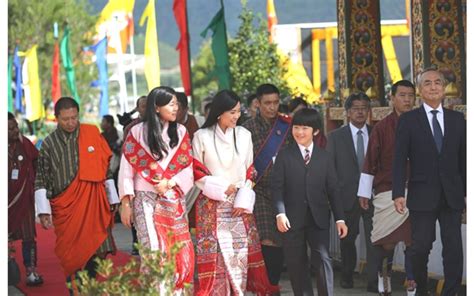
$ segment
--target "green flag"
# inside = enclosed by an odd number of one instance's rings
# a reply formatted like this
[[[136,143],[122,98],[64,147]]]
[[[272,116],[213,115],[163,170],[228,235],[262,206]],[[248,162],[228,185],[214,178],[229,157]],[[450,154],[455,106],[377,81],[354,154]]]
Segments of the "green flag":
[[[67,84],[72,96],[79,105],[80,103],[80,98],[77,92],[77,89],[75,83],[75,74],[74,70],[72,57],[69,50],[69,41],[70,33],[69,28],[66,27],[63,38],[60,43],[60,51],[62,63],[65,70],[67,80]]]
[[[205,37],[209,29],[213,30],[212,38],[212,42],[211,46],[215,61],[215,68],[212,74],[218,78],[219,90],[226,89],[230,89],[231,83],[231,77],[229,64],[228,51],[226,28],[224,14],[224,8],[221,0],[221,8],[213,18],[210,23],[207,27],[201,34],[202,37]]]
[[[8,73],[7,80],[8,88],[7,86],[8,92],[8,112],[9,112],[13,113],[14,111],[13,99],[12,92],[12,72],[13,56],[11,55],[9,55],[8,60]]]

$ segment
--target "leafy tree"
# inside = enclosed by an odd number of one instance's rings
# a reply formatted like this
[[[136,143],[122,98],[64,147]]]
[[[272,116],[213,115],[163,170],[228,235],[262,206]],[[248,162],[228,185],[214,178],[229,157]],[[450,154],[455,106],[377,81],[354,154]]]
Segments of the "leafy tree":
[[[195,101],[195,105],[199,111],[200,110],[199,106],[204,98],[217,92],[218,88],[217,80],[209,74],[213,71],[215,64],[211,48],[209,41],[202,46],[199,54],[192,65],[192,75],[193,97]]]
[[[54,47],[53,25],[56,21],[60,27],[58,43],[61,40],[66,22],[71,30],[70,49],[74,62],[76,83],[83,107],[92,101],[96,105],[99,98],[99,90],[90,87],[91,81],[97,79],[97,68],[83,52],[83,47],[94,44],[92,38],[95,32],[95,24],[98,18],[91,14],[87,0],[44,0],[40,1],[8,0],[8,46],[11,53],[17,45],[21,51],[25,51],[37,44],[39,74],[43,101],[46,107],[51,103],[51,72]],[[63,95],[70,95],[65,76],[64,70],[61,64],[61,90]]]
[[[269,43],[269,35],[266,24],[261,16],[255,17],[254,13],[246,7],[246,0],[242,0],[243,9],[239,17],[241,24],[235,38],[228,40],[230,69],[232,77],[232,90],[241,95],[247,95],[254,92],[259,85],[263,83],[271,83],[277,86],[280,90],[282,97],[288,95],[290,91],[283,77],[287,70],[278,57],[276,44]],[[197,102],[201,102],[205,97],[216,92],[218,88],[216,79],[208,75],[213,71],[215,64],[209,42],[202,46],[201,50],[194,63],[192,70],[193,94]]]
[[[287,70],[285,66],[281,64],[277,52],[276,44],[269,42],[269,34],[266,23],[259,14],[256,18],[253,12],[246,7],[246,0],[242,0],[243,9],[239,17],[241,24],[237,33],[236,37],[229,42],[229,56],[233,85],[233,90],[241,95],[244,95],[255,92],[256,88],[263,83],[272,83],[278,87],[283,96],[288,94],[289,90],[283,76]]]

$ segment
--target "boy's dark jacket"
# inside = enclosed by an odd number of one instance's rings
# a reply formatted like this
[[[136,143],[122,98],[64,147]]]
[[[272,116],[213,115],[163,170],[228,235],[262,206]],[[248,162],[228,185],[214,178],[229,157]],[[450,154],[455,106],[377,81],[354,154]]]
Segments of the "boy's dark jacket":
[[[285,213],[289,220],[292,228],[298,228],[304,226],[307,207],[309,207],[316,224],[323,229],[329,228],[329,204],[331,207],[335,220],[344,220],[344,213],[338,185],[336,172],[331,154],[326,151],[319,148],[314,144],[310,162],[307,167],[297,143],[292,143],[279,152],[272,170],[271,186],[273,203],[277,214],[281,213]]]

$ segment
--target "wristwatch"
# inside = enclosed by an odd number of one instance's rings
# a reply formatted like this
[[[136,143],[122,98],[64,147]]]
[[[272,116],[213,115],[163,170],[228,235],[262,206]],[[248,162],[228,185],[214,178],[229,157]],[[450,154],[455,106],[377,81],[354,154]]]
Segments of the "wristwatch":
[[[168,189],[170,189],[174,187],[175,185],[176,187],[176,181],[172,179],[170,179],[169,181],[168,179],[167,185]]]

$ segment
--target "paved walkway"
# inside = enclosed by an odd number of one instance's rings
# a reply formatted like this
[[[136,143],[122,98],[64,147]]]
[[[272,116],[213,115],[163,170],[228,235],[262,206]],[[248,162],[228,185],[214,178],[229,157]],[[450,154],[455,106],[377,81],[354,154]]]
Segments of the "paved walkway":
[[[334,282],[335,285],[334,290],[334,295],[341,296],[351,295],[356,296],[378,295],[374,293],[370,293],[366,291],[366,278],[364,274],[360,275],[356,273],[354,276],[354,289],[342,289],[339,284],[340,273],[335,263]],[[125,252],[131,252],[132,246],[132,242],[131,231],[118,222],[114,228],[114,237],[118,248]],[[398,296],[407,295],[403,286],[404,278],[404,273],[394,273],[392,280],[392,296]],[[293,295],[287,272],[283,272],[280,284],[282,288],[281,295],[289,296]],[[10,286],[8,288],[8,295],[17,296],[24,294],[14,287]],[[431,281],[432,291],[435,291],[436,285],[436,281]],[[315,288],[315,279],[312,284]],[[465,296],[465,291],[461,294]],[[315,289],[315,296],[317,293]]]

